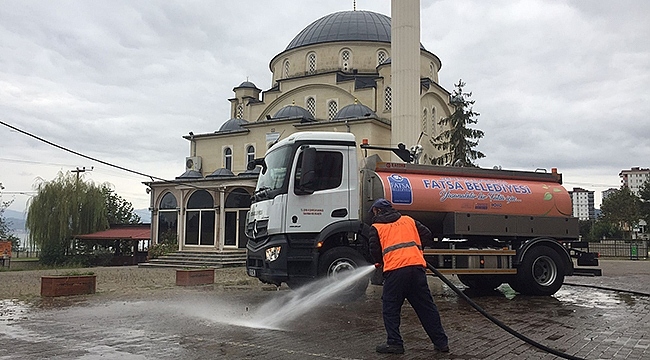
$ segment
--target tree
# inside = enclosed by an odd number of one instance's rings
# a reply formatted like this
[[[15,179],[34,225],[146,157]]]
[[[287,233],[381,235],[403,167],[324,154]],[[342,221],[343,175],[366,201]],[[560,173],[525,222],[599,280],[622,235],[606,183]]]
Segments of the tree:
[[[592,235],[592,230],[594,226],[594,221],[592,220],[579,220],[579,233],[582,239],[588,241],[593,240]]]
[[[107,217],[109,224],[137,224],[141,222],[141,218],[134,211],[132,204],[114,192],[114,190],[106,184],[101,187],[106,201]]]
[[[1,192],[4,188],[0,182],[0,240],[5,241],[12,241],[12,251],[17,251],[20,246],[20,240],[13,232],[11,228],[11,222],[4,217],[4,213],[7,208],[13,203],[13,200],[3,201],[2,198]]]
[[[91,233],[108,228],[106,201],[102,188],[68,173],[64,174],[60,172],[54,180],[48,182],[42,181],[34,187],[38,194],[30,200],[26,222],[26,226],[29,230],[31,240],[41,248],[40,262],[50,265],[64,263],[71,249],[72,244],[71,240],[74,235]]]
[[[615,191],[603,201],[601,207],[602,217],[603,221],[616,225],[626,233],[630,234],[632,229],[639,219],[640,214],[639,209],[639,198],[633,194],[628,187],[623,187],[620,189]]]
[[[591,234],[590,238],[595,241],[603,239],[619,239],[623,237],[623,232],[617,224],[613,224],[602,219],[596,221],[591,229]]]
[[[474,149],[478,144],[478,140],[484,137],[484,131],[469,128],[468,125],[475,124],[479,121],[475,118],[481,114],[473,111],[472,105],[476,102],[470,98],[472,93],[463,92],[463,88],[466,84],[460,80],[456,85],[451,97],[451,104],[454,108],[454,112],[448,117],[441,119],[438,123],[441,129],[445,129],[438,136],[431,140],[432,145],[437,149],[443,151],[442,155],[431,160],[432,164],[437,165],[454,165],[476,167],[473,161],[485,157],[483,153]]]
[[[641,219],[645,221],[647,225],[650,225],[650,179],[642,185],[639,191],[639,214]]]

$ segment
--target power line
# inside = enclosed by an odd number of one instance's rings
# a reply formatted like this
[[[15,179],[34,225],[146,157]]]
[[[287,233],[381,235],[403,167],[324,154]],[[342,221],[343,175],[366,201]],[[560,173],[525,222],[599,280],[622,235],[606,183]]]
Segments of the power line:
[[[28,132],[0,120],[0,124],[25,135],[33,138],[37,140],[59,149],[73,154],[99,163],[128,172],[149,178],[150,178],[152,182],[156,180],[168,183],[180,184],[199,189],[203,189],[201,188],[189,183],[172,181],[126,168],[121,166],[104,161],[67,148],[59,145],[50,141]]]

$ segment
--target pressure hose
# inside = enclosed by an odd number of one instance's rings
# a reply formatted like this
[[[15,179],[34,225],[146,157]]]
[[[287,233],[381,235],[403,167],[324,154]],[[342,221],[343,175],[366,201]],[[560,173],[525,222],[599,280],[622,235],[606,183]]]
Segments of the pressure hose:
[[[585,359],[564,353],[539,343],[517,332],[488,313],[473,301],[452,283],[441,273],[430,264],[427,261],[427,268],[430,270],[448,286],[475,309],[484,316],[495,324],[514,336],[527,343],[537,348],[562,358],[574,360],[585,360]]]

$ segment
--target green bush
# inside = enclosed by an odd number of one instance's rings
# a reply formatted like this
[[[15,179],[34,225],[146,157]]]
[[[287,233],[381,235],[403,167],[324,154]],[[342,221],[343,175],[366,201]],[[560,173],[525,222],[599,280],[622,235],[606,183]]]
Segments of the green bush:
[[[178,250],[178,245],[175,243],[169,243],[165,242],[163,243],[155,244],[149,248],[148,255],[149,253],[149,258],[153,259],[174,252]]]

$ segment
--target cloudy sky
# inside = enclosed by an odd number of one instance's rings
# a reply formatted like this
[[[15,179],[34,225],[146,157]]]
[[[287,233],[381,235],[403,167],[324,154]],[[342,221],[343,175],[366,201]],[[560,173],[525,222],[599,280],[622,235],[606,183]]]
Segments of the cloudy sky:
[[[184,172],[184,159],[189,153],[189,143],[181,137],[191,131],[199,133],[216,131],[228,117],[233,87],[248,79],[264,90],[271,86],[270,62],[306,25],[330,13],[352,9],[353,0],[145,1],[56,1],[0,0],[0,121],[74,151],[159,178],[171,179]],[[552,0],[500,1],[467,0],[421,1],[421,43],[443,61],[439,84],[449,90],[461,78],[475,101],[474,110],[480,113],[476,127],[486,132],[478,148],[487,155],[478,165],[523,170],[557,167],[563,174],[565,188],[582,187],[596,192],[596,206],[600,205],[600,192],[620,184],[618,172],[638,166],[650,168],[650,1],[566,1]],[[79,157],[36,140],[0,124],[0,182],[4,187],[2,200],[15,200],[10,209],[22,211],[36,181],[54,179],[59,171],[95,167],[83,177],[98,183],[108,182],[138,209],[150,206],[143,182],[149,179]],[[358,0],[356,8],[390,15],[390,0]]]

